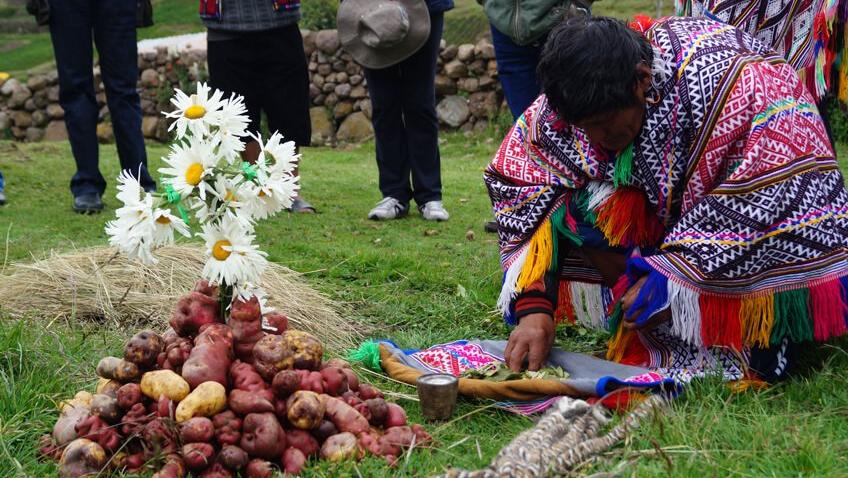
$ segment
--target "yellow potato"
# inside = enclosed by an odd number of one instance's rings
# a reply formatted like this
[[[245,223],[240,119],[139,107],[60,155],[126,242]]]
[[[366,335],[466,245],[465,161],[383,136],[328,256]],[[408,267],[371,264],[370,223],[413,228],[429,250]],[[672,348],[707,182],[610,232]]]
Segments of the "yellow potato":
[[[114,380],[125,383],[137,380],[140,374],[140,370],[136,364],[116,357],[104,357],[99,362],[96,369],[97,375],[101,377]]]
[[[200,384],[178,404],[175,413],[176,422],[181,423],[193,417],[208,417],[223,411],[227,403],[226,391],[223,385],[213,381],[208,381]]]
[[[99,377],[95,392],[97,394],[103,394],[111,396],[116,398],[117,390],[123,385],[119,381],[102,378]]]
[[[80,438],[71,442],[64,450],[59,463],[59,476],[62,478],[77,478],[85,476],[94,476],[99,473],[106,463],[106,454],[103,448],[98,444],[87,439]]]
[[[79,391],[73,398],[69,400],[60,402],[59,407],[62,416],[75,408],[82,407],[89,408],[93,396],[90,392],[84,391]]]
[[[189,394],[190,390],[189,385],[181,376],[170,370],[156,370],[144,374],[141,379],[140,386],[142,393],[146,396],[154,400],[158,400],[163,395],[175,402],[181,401]]]

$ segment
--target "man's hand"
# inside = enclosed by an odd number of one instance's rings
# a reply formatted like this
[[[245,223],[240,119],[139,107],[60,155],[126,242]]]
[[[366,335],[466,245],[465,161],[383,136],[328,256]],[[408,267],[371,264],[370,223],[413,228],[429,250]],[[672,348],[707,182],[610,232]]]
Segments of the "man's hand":
[[[526,357],[529,363],[528,370],[535,371],[540,369],[548,356],[555,337],[555,325],[552,317],[544,313],[537,313],[525,316],[521,318],[518,325],[511,333],[504,354],[507,366],[514,371],[519,372]]]
[[[622,297],[623,327],[630,330],[651,329],[663,322],[671,318],[670,308],[665,309],[652,315],[647,321],[641,324],[637,324],[635,320],[642,312],[642,308],[635,310],[631,310],[648,276],[644,276],[637,281]]]

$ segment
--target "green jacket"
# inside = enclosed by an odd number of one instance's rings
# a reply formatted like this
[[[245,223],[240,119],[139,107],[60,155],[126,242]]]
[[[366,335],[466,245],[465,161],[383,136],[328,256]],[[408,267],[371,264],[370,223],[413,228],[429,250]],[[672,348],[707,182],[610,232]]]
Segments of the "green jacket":
[[[596,0],[483,0],[483,6],[490,22],[499,31],[508,36],[516,43],[520,45],[525,45],[533,43],[543,37],[557,24],[570,14],[577,13],[590,14],[591,4]]]

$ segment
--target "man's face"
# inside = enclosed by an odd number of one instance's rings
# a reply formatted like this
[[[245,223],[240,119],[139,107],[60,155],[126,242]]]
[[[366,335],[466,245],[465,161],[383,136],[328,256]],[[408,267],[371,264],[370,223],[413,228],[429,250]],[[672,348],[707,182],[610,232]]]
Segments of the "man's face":
[[[593,145],[612,151],[619,151],[625,148],[637,137],[642,125],[645,109],[644,104],[639,104],[622,109],[596,115],[575,123],[575,125],[584,131]]]

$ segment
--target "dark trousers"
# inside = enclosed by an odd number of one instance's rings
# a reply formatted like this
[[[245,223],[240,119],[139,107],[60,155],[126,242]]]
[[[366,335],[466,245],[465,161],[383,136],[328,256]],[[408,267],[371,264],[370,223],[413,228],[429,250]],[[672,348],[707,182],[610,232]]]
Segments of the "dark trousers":
[[[443,13],[430,14],[431,26],[430,36],[424,45],[410,57],[398,64],[382,69],[364,69],[372,104],[372,123],[375,131],[376,153],[379,175],[379,186],[383,197],[392,197],[404,203],[414,199],[418,205],[435,200],[441,200],[440,158],[438,144],[438,121],[435,105],[435,69],[444,22]],[[410,188],[410,173],[413,182]]]
[[[301,34],[296,23],[289,26],[264,31],[235,33],[227,31],[225,39],[208,42],[209,85],[225,92],[228,97],[231,92],[243,96],[250,120],[249,132],[259,133],[261,112],[266,113],[270,133],[278,131],[288,140],[294,141],[298,146],[309,146],[311,139],[311,123],[309,115],[309,81],[307,65]]]
[[[102,195],[107,184],[99,170],[98,143],[96,132],[99,110],[94,90],[92,37],[97,48],[102,79],[114,131],[121,168],[128,170],[136,177],[141,169],[140,182],[145,189],[155,189],[155,184],[147,170],[147,160],[141,125],[140,99],[136,87],[138,76],[136,36],[136,0],[62,0],[51,3],[50,30],[59,77],[60,103],[65,112],[65,122],[77,168],[70,185],[73,196],[95,193]]]
[[[518,118],[538,96],[541,90],[538,80],[536,71],[544,39],[537,41],[530,45],[518,45],[508,36],[491,26],[492,38],[496,59],[499,79],[502,85],[507,103],[514,118]]]

